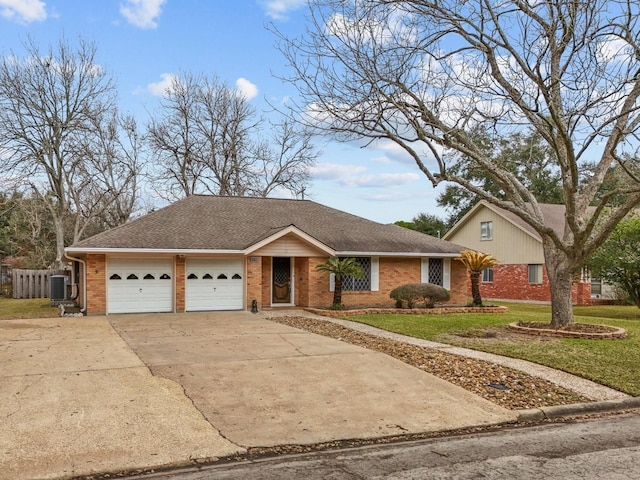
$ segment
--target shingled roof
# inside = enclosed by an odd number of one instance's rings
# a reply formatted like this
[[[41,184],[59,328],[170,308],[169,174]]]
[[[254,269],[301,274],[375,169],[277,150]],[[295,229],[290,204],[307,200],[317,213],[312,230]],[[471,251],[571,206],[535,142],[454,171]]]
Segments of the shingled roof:
[[[296,200],[261,198],[194,195],[120,226],[81,241],[67,249],[71,252],[110,250],[114,249],[168,251],[183,250],[208,250],[242,252],[292,226],[339,254],[345,252],[408,254],[436,254],[444,256],[455,256],[464,248],[456,244],[397,226],[381,224],[307,200]]]

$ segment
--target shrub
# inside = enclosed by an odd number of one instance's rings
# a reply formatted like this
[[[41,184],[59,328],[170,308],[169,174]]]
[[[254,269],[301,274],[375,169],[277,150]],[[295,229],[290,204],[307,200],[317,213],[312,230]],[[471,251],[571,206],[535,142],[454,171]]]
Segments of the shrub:
[[[406,303],[408,308],[413,309],[418,301],[423,301],[426,308],[433,308],[436,303],[450,300],[450,294],[446,289],[438,285],[427,283],[411,283],[402,285],[394,289],[390,293],[390,297],[396,301],[396,306]]]

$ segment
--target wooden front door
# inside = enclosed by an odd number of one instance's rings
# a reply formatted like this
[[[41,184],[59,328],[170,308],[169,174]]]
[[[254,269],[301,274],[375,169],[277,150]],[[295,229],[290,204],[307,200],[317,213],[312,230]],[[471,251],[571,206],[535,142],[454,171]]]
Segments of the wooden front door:
[[[272,303],[277,304],[288,304],[292,303],[291,290],[291,257],[273,257],[272,272]]]

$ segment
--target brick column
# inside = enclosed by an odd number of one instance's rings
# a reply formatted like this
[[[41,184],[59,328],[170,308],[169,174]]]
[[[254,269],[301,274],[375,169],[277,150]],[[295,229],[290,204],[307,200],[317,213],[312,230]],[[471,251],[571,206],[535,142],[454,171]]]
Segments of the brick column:
[[[262,290],[262,257],[246,257],[246,303],[247,310],[251,310],[253,300],[257,300],[258,309],[261,309],[263,305]]]
[[[86,258],[86,286],[87,290],[86,307],[86,311],[87,315],[106,315],[106,258],[104,254],[89,254]]]
[[[186,282],[185,278],[186,274],[186,258],[178,256],[175,259],[175,309],[177,313],[181,313],[185,312],[185,296]]]

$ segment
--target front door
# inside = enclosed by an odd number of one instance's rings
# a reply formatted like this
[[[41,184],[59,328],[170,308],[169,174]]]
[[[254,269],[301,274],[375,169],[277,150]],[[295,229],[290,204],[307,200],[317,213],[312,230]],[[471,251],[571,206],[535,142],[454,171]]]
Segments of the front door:
[[[273,257],[272,270],[272,304],[292,304],[291,290],[291,257]]]

